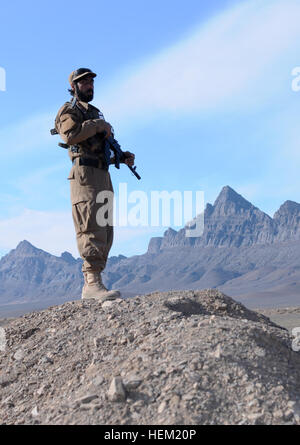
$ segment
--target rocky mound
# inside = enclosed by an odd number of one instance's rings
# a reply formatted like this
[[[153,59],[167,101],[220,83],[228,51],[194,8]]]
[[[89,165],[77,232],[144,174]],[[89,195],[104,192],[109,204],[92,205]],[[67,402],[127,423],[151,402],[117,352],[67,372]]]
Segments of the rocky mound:
[[[2,424],[170,424],[300,424],[300,355],[291,349],[291,338],[286,330],[276,325],[263,315],[253,312],[216,290],[200,291],[177,291],[151,294],[101,305],[95,301],[77,301],[29,314],[14,320],[0,330],[0,416]]]

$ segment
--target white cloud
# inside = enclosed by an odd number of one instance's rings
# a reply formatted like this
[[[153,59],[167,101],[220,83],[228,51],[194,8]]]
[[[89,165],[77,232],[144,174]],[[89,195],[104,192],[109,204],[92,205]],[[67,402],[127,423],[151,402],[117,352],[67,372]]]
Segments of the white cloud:
[[[6,219],[0,221],[0,247],[2,250],[15,248],[18,243],[23,240],[27,240],[37,247],[47,251],[55,255],[59,255],[64,251],[69,251],[76,257],[78,257],[75,238],[75,234],[71,214],[71,212],[47,212],[28,209],[24,209],[21,213],[16,216]]]
[[[273,70],[279,69],[281,74],[286,71],[290,74],[291,66],[280,66],[279,62],[293,48],[296,54],[300,47],[300,3],[295,0],[250,0],[228,10],[215,17],[195,31],[187,38],[153,57],[140,66],[133,69],[131,75],[127,75],[116,84],[116,79],[111,87],[104,89],[99,97],[104,109],[115,118],[131,117],[132,115],[145,116],[161,111],[182,113],[200,111],[218,110],[224,107],[234,109],[245,108],[249,106],[257,107],[278,90],[278,73]],[[280,88],[287,88],[284,84]]]

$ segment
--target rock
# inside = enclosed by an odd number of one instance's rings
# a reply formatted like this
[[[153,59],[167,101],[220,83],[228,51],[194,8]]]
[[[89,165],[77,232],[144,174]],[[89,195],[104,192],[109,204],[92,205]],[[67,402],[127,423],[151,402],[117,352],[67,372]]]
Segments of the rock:
[[[220,359],[222,354],[222,349],[220,344],[218,344],[215,351],[212,354],[215,358]]]
[[[92,380],[93,385],[97,387],[97,386],[101,386],[103,384],[104,380],[102,376],[100,375],[99,375]]]
[[[169,406],[175,408],[175,409],[179,406],[180,402],[180,398],[179,395],[175,394],[171,397],[171,398],[169,402]],[[198,390],[200,389],[200,385],[196,384],[194,384],[198,386],[194,389]]]
[[[36,406],[32,409],[31,414],[33,417],[37,417],[39,415],[37,406]]]
[[[294,327],[291,332],[292,336],[293,336],[295,337],[300,336],[300,327]]]
[[[0,372],[0,387],[5,387],[7,386],[11,383],[16,379],[16,375],[12,372],[7,373],[3,372]]]
[[[255,354],[259,357],[265,357],[266,353],[264,350],[265,349],[260,348],[256,348],[254,351]]]
[[[247,418],[251,423],[256,424],[263,419],[264,415],[265,414],[257,412],[255,413],[247,414]]]
[[[25,355],[24,350],[22,349],[18,349],[14,355],[14,357],[13,355],[14,360],[19,361],[23,360],[23,359]]]
[[[46,385],[48,384],[44,385],[43,385],[39,388],[38,389],[36,392],[37,395],[40,396],[46,394],[48,389],[49,389],[50,385]]]
[[[291,334],[295,337],[292,341],[292,350],[296,352],[299,352],[300,350],[300,327],[295,327],[294,329],[293,327]]]
[[[94,338],[93,341],[95,347],[97,348],[101,346],[101,345],[104,341],[103,337],[98,337],[100,338]]]
[[[97,394],[92,394],[90,395],[86,395],[79,398],[75,400],[75,403],[84,404],[88,404],[94,400],[99,398]]]
[[[296,337],[294,340],[293,338],[292,345],[292,350],[296,352],[299,352],[300,350],[300,336]]]
[[[6,349],[6,345],[7,343],[5,329],[1,327],[0,328],[0,352],[4,352]]]
[[[284,414],[284,419],[286,420],[290,420],[294,415],[294,410],[290,409],[289,409],[285,411]]]
[[[284,417],[283,411],[279,409],[277,411],[276,409],[273,413],[273,416],[278,419],[280,419]]]
[[[126,392],[122,379],[119,377],[114,377],[111,382],[109,389],[107,393],[108,399],[113,402],[125,402],[126,400]]]
[[[166,402],[165,401],[161,402],[161,403],[158,408],[158,414],[160,414],[165,410],[166,406]]]
[[[135,390],[141,385],[142,381],[142,380],[135,377],[131,377],[123,381],[126,391],[131,391]]]
[[[45,355],[45,356],[41,358],[40,363],[43,364],[52,364],[54,363],[52,358],[47,355]]]
[[[102,305],[101,305],[103,309],[107,309],[123,301],[122,299],[118,298],[114,300],[108,300],[102,303]]]

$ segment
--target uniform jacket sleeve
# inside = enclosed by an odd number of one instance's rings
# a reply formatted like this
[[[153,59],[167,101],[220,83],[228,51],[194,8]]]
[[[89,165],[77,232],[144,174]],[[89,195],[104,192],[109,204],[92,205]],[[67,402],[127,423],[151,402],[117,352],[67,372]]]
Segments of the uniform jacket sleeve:
[[[59,112],[56,118],[55,125],[56,129],[65,143],[69,145],[74,145],[79,143],[105,130],[105,122],[101,119],[92,119],[82,122],[77,112],[70,107],[63,107]]]

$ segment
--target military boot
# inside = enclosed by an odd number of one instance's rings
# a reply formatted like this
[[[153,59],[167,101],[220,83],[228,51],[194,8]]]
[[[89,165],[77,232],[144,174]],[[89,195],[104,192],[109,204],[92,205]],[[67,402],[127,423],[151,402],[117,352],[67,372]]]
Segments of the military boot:
[[[121,295],[119,291],[115,290],[108,290],[104,285],[102,281],[101,276],[99,272],[84,272],[84,285],[82,291],[82,299],[95,299],[99,300],[103,302],[109,300],[115,300],[116,298],[120,298]]]

